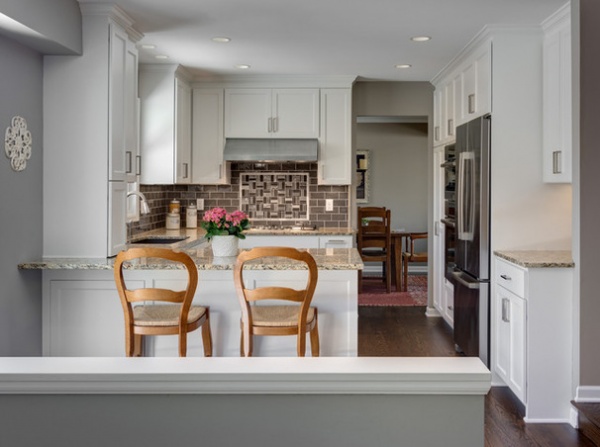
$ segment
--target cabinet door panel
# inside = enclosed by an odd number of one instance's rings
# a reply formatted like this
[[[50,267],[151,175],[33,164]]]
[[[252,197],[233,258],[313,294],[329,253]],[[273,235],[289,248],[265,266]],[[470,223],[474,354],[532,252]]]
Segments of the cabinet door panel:
[[[236,138],[268,138],[272,135],[269,130],[269,124],[271,117],[271,91],[268,89],[226,89],[225,94],[225,137]]]
[[[223,133],[224,120],[223,111],[224,93],[222,89],[193,89],[193,129],[192,133],[193,155],[192,159],[193,167],[192,171],[193,183],[198,184],[229,184],[228,170],[223,159],[224,138]]]
[[[126,59],[128,38],[126,33],[115,25],[111,25],[110,46],[110,57],[109,68],[110,72],[109,95],[109,139],[110,143],[109,158],[109,180],[113,180],[120,181],[125,180],[126,174],[125,133],[126,87],[125,79],[126,67]]]
[[[319,138],[319,89],[279,89],[273,91],[273,99],[272,116],[274,120],[272,133],[275,138]]]
[[[126,218],[127,208],[126,198],[127,192],[127,182],[109,182],[108,189],[109,189],[108,214],[108,256],[113,256],[125,248],[127,236]]]
[[[351,135],[351,95],[349,89],[321,89],[321,135],[319,141],[319,170],[318,183],[325,185],[351,185],[352,160]]]
[[[181,184],[189,184],[192,178],[191,165],[191,116],[192,112],[191,107],[191,88],[180,80],[176,78],[176,94],[175,99],[176,103],[175,126],[176,131],[175,152],[175,163],[176,183]]]

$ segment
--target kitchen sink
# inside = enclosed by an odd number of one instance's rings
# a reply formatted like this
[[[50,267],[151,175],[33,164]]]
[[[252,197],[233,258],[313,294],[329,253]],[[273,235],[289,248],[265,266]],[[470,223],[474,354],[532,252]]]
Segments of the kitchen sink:
[[[171,244],[185,240],[188,237],[156,237],[154,238],[150,237],[142,239],[133,241],[132,240],[131,244],[161,244],[166,245]]]

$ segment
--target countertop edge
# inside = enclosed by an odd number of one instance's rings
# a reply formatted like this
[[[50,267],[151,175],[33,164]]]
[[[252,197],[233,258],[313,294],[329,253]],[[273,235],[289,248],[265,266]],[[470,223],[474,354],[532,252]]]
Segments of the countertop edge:
[[[525,268],[572,268],[576,266],[572,258],[572,252],[568,250],[495,250],[494,255],[500,258]]]

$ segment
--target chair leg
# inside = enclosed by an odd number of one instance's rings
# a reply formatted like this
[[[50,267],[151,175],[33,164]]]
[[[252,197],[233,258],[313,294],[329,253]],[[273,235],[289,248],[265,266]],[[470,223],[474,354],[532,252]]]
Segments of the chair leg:
[[[298,328],[297,345],[297,353],[298,357],[305,357],[306,353],[306,327],[302,328]]]
[[[359,270],[357,271],[358,275],[358,292],[361,293],[362,293],[362,286],[363,274],[363,270]]]
[[[240,357],[251,357],[253,353],[253,336],[250,331],[245,329],[245,326],[243,322],[241,322],[240,346]]]
[[[387,293],[391,293],[391,285],[392,281],[391,280],[392,274],[392,270],[390,267],[391,261],[390,259],[386,262],[385,277],[386,285],[386,289]]]
[[[403,259],[403,278],[402,291],[405,292],[407,291],[408,268],[408,259]]]
[[[187,355],[187,332],[184,332],[179,334],[179,356],[182,357],[186,357]]]
[[[320,356],[320,346],[318,328],[317,309],[315,309],[315,320],[313,329],[310,331],[311,353],[312,357],[316,357]]]
[[[202,326],[202,337],[204,353],[204,357],[212,357],[213,350],[212,343],[212,339],[210,323],[210,312],[208,307],[206,310],[206,319]]]

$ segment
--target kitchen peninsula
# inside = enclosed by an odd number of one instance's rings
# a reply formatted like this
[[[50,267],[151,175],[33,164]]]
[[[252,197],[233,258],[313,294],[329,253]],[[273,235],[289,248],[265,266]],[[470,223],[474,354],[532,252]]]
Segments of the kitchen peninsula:
[[[43,278],[43,356],[124,356],[124,334],[122,310],[113,278],[113,258],[50,258],[39,261],[19,264],[19,269],[41,269]],[[319,279],[312,304],[319,308],[319,327],[321,342],[321,356],[357,356],[357,324],[358,318],[357,271],[363,268],[362,260],[355,248],[307,248],[318,264]],[[154,231],[144,235],[144,239],[163,238],[187,238],[168,245],[193,257],[199,271],[199,282],[194,302],[206,306],[210,306],[214,351],[213,356],[239,357],[239,305],[234,286],[232,269],[236,258],[213,258],[210,247],[202,236],[203,230]],[[185,271],[157,262],[130,264],[126,274],[133,287],[161,287],[178,289],[186,280]],[[275,281],[282,285],[300,288],[307,272],[292,262],[274,259],[249,265],[246,280],[247,284],[259,284],[263,281]],[[288,356],[295,354],[295,337],[259,337],[255,342],[256,356]],[[147,337],[146,354],[153,356],[176,356],[176,337]],[[203,356],[201,338],[192,334],[188,339],[188,356]],[[325,230],[314,230],[319,236],[332,236]],[[341,230],[333,230],[336,235]]]

